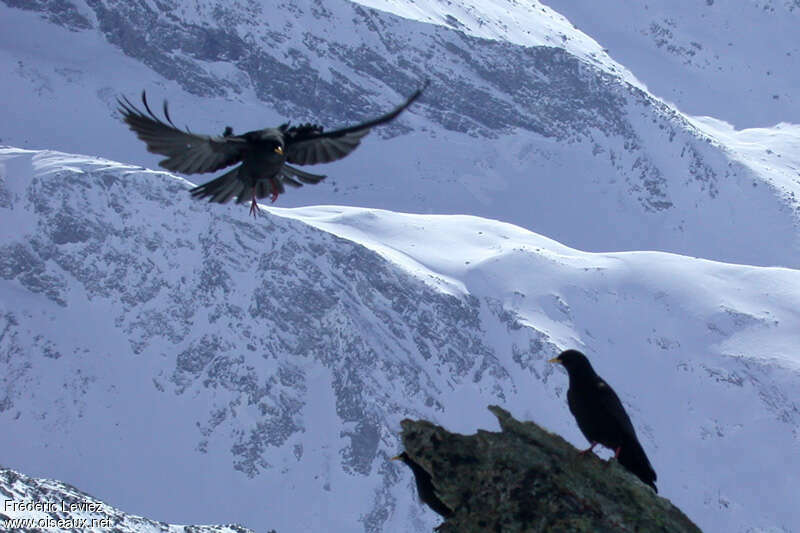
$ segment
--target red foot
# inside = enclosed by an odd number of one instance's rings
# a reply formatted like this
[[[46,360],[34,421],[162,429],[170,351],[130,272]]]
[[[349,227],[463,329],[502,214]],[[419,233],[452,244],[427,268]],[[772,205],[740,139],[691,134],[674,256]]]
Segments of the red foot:
[[[253,187],[251,205],[250,210],[250,214],[256,217],[261,212],[257,204],[256,189],[257,188]],[[278,185],[277,181],[273,181],[273,192],[271,196],[271,202],[274,203],[277,199],[279,195],[278,189]]]
[[[273,191],[271,199],[272,203],[274,203],[278,197],[280,193],[281,187],[280,183],[277,178],[271,178],[272,191]]]
[[[257,203],[255,195],[254,195],[251,202],[250,213],[254,218],[258,218],[257,217],[260,212],[260,210]]]
[[[621,451],[621,446],[615,449],[615,452],[614,457],[605,462],[604,466],[607,467],[610,465],[612,460],[617,460],[619,455]]]
[[[595,442],[592,442],[589,448],[586,449],[579,452],[579,455],[584,455],[594,450],[592,449],[599,443]]]

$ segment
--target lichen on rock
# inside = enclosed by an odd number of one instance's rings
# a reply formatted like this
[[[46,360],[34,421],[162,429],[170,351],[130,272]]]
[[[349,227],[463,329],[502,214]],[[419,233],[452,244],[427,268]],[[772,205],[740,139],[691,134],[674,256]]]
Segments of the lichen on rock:
[[[659,496],[614,461],[606,462],[593,455],[580,456],[575,448],[558,435],[548,432],[532,422],[520,422],[499,406],[490,406],[489,410],[496,415],[501,427],[501,432],[479,431],[472,436],[452,433],[427,421],[403,420],[401,439],[408,455],[431,474],[437,496],[455,512],[436,529],[441,533],[462,533],[496,531],[505,533],[526,532],[589,532],[594,533],[645,532],[700,532],[699,528],[668,500]]]

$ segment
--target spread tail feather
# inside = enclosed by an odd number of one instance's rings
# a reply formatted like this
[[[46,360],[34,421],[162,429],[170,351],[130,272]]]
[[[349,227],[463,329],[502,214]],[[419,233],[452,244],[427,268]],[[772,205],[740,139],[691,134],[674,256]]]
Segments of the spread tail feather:
[[[240,204],[250,199],[250,195],[245,184],[240,180],[238,175],[240,167],[237,167],[222,175],[208,182],[198,186],[190,190],[192,197],[201,198],[209,197],[209,202],[226,203],[233,197],[237,197],[236,203]]]

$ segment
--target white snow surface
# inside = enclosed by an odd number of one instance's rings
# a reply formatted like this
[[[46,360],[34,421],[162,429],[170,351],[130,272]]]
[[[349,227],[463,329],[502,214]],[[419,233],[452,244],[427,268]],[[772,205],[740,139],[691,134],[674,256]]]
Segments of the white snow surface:
[[[196,533],[254,533],[250,530],[237,526],[190,526],[167,524],[124,513],[71,486],[55,480],[32,478],[21,473],[0,467],[0,490],[3,495],[3,504],[0,510],[0,525],[4,530],[17,531],[77,531],[89,533],[101,533],[112,529],[117,533],[185,533],[189,531]]]
[[[71,29],[0,1],[0,320],[0,463],[31,475],[71,482],[118,509],[170,523],[239,523],[258,531],[430,531],[439,518],[417,503],[410,472],[386,461],[398,451],[399,420],[423,417],[460,432],[497,428],[485,405],[498,402],[519,418],[533,420],[583,448],[585,443],[566,407],[566,375],[545,362],[562,348],[581,348],[620,395],[659,477],[659,490],[707,532],[800,532],[800,403],[800,237],[797,196],[800,192],[800,49],[797,0],[673,2],[510,1],[348,0],[220,3],[214,0],[139,3],[161,22],[183,21],[182,30],[227,30],[289,67],[360,93],[376,109],[389,109],[407,95],[417,75],[401,91],[389,74],[356,68],[340,51],[373,51],[390,66],[403,64],[402,49],[419,50],[422,73],[436,72],[430,91],[398,120],[406,130],[388,139],[375,131],[352,156],[318,170],[330,176],[322,185],[289,191],[257,221],[244,208],[191,201],[188,180],[154,170],[158,161],[117,119],[115,97],[147,91],[156,107],[166,97],[175,121],[198,132],[245,131],[285,122],[317,119],[311,112],[259,94],[251,72],[232,61],[203,61],[170,41],[169,61],[198,68],[220,92],[204,96],[157,72],[152,57],[143,62],[110,42],[98,27],[97,5],[114,12],[116,0],[53,2],[54,8],[73,5],[93,26]],[[533,117],[533,125],[558,129],[564,115],[616,113],[608,131],[577,125],[561,139],[518,126],[492,128],[443,107],[442,98],[480,106],[477,94]],[[544,45],[579,59],[576,101],[557,83],[546,95],[526,95],[506,54],[534,54]],[[518,73],[524,81],[559,79],[535,62]],[[328,128],[353,122],[350,110],[326,110]]]
[[[703,116],[701,117],[690,117],[690,121],[727,149],[733,158],[750,168],[756,173],[767,178],[768,183],[773,187],[777,193],[792,202],[800,192],[797,187],[800,182],[800,125],[795,124],[781,123],[771,128],[749,128],[738,131],[729,123],[711,117]]]
[[[797,201],[800,185],[796,161],[800,139],[787,98],[784,124],[758,123],[766,152],[755,160],[745,144],[724,142],[713,122],[693,118],[662,102],[602,50],[603,41],[574,29],[563,16],[536,2],[412,2],[377,0],[355,4],[344,0],[328,1],[319,20],[318,6],[310,0],[297,0],[276,11],[269,2],[247,3],[232,31],[255,46],[269,40],[266,50],[280,60],[331,81],[335,72],[354,80],[378,111],[392,108],[414,87],[415,79],[402,91],[387,88],[387,80],[371,77],[325,50],[373,50],[393,64],[398,47],[412,49],[420,42],[422,58],[429,43],[461,42],[462,34],[524,51],[540,45],[561,48],[582,62],[580,73],[603,73],[615,82],[585,80],[586,88],[616,105],[624,134],[584,126],[561,140],[521,128],[482,129],[462,116],[467,131],[444,127],[435,119],[442,97],[468,104],[479,94],[490,95],[494,105],[553,103],[555,110],[530,110],[530,120],[558,130],[562,115],[578,114],[584,99],[562,110],[557,107],[564,88],[556,84],[548,95],[515,100],[526,86],[480,74],[479,68],[494,69],[503,64],[507,48],[489,51],[474,68],[458,53],[445,51],[428,59],[419,76],[431,71],[446,77],[434,79],[428,94],[398,119],[414,132],[383,140],[379,131],[368,136],[360,148],[344,160],[312,169],[329,175],[323,183],[281,196],[280,206],[340,204],[407,212],[476,215],[510,222],[588,251],[659,250],[731,262],[770,266],[800,267],[800,238]],[[296,122],[315,118],[296,108],[289,117],[278,111],[275,98],[259,98],[246,70],[223,61],[193,63],[228,92],[223,96],[196,96],[110,44],[98,29],[70,30],[41,19],[36,13],[2,6],[0,20],[0,65],[4,72],[4,98],[0,105],[0,142],[15,146],[91,154],[156,169],[161,157],[151,154],[117,118],[115,97],[125,94],[133,99],[145,88],[155,107],[169,99],[173,119],[197,132],[221,132],[227,124],[239,132],[281,123],[289,118]],[[215,16],[216,1],[174,4],[168,14],[196,26],[227,29]],[[543,65],[532,64],[524,73],[525,79],[549,79]],[[773,77],[790,83],[798,69],[776,69]],[[353,119],[340,114],[327,128],[352,123]],[[727,110],[739,109],[742,99],[730,97]],[[445,95],[449,83],[466,90]],[[238,93],[222,83],[235,81]],[[364,14],[367,5],[381,10]],[[454,27],[447,15],[462,21]],[[712,114],[723,121],[729,113]],[[688,18],[686,5],[676,4]],[[171,58],[186,59],[181,51]],[[360,16],[368,23],[353,23]]]
[[[575,28],[573,24],[562,15],[537,0],[518,2],[503,0],[464,0],[456,3],[446,0],[419,0],[411,2],[404,0],[353,0],[358,4],[389,12],[404,18],[437,25],[446,25],[460,30],[467,34],[487,39],[509,42],[525,46],[555,46],[562,47],[574,55],[611,73],[640,88],[645,88],[628,69],[613,60],[595,40]]]
[[[769,127],[782,122],[800,123],[800,99],[796,90],[800,83],[800,40],[797,29],[800,25],[800,3],[796,0],[703,0],[664,0],[601,2],[593,0],[544,0],[547,5],[560,13],[603,45],[610,56],[627,67],[655,94],[675,104],[686,114],[712,116],[733,124],[738,129]]]
[[[426,531],[438,518],[416,503],[410,473],[385,463],[398,449],[399,420],[424,416],[460,433],[497,428],[485,405],[498,402],[519,418],[533,420],[581,447],[586,445],[566,407],[566,375],[545,361],[561,348],[580,348],[621,396],[658,475],[659,494],[672,500],[706,531],[792,531],[800,528],[797,506],[800,364],[796,349],[800,327],[800,274],[797,270],[728,264],[658,252],[585,253],[511,224],[469,216],[418,215],[336,206],[267,210],[260,220],[249,219],[246,207],[212,205],[190,199],[186,180],[94,158],[5,147],[2,151],[0,218],[15,231],[2,233],[1,327],[8,403],[0,415],[5,465],[73,483],[115,506],[165,522],[239,523],[259,531],[355,531],[382,508],[378,531]],[[449,309],[477,305],[479,325],[468,325],[489,354],[459,367],[455,345],[409,344],[398,331],[436,325],[449,314],[424,304],[436,293]],[[354,472],[350,458],[358,449],[345,438],[359,426],[342,411],[342,392],[352,385],[363,394],[381,436],[364,472]],[[261,422],[260,408],[276,411],[292,406],[294,430],[282,444],[255,446],[255,469],[236,470],[242,439]],[[332,359],[286,353],[292,342],[281,313],[312,314],[318,300],[322,310],[302,336],[340,335],[343,343]],[[242,359],[229,360],[231,376],[219,381],[213,361],[199,369],[179,363],[190,347],[210,340]],[[303,280],[299,287],[331,286],[344,307],[325,307],[326,293],[299,293],[275,307],[250,295],[270,279],[269,302],[295,289],[281,278],[287,267]],[[376,346],[370,366],[345,374],[358,383],[344,384],[337,377],[351,355],[345,344],[354,327]],[[196,299],[209,289],[204,260],[229,281],[209,299]],[[341,272],[325,258],[346,250],[356,258]],[[420,305],[402,312],[400,294],[409,287]],[[253,400],[261,383],[283,392],[269,400]],[[379,316],[357,302],[377,302],[391,294]],[[370,287],[369,273],[378,272],[391,289]],[[219,316],[218,308],[249,307],[250,312]],[[254,389],[235,378],[237,366],[253,379]],[[269,305],[275,315],[259,315],[252,305]],[[24,252],[40,259],[14,262]]]

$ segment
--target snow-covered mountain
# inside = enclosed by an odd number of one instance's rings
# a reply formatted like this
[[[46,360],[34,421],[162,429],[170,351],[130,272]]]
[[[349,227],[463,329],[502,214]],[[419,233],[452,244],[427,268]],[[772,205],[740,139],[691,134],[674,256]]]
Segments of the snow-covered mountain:
[[[0,525],[6,531],[70,531],[86,533],[112,530],[118,533],[253,533],[248,529],[235,525],[227,526],[194,526],[171,525],[124,513],[69,485],[53,480],[32,478],[18,472],[0,467],[0,491],[3,495],[4,506],[0,511]]]
[[[545,0],[546,4],[565,16],[580,29],[602,43],[609,55],[629,68],[653,93],[674,103],[685,113],[713,116],[742,128],[767,127],[781,122],[800,123],[800,97],[796,94],[800,81],[800,41],[797,30],[800,25],[800,0],[764,0],[754,1],[722,0],[664,0],[601,2],[590,0]]]
[[[372,0],[366,5],[346,0],[230,3],[207,0],[197,2],[103,1],[21,2],[6,0],[0,21],[0,63],[6,71],[0,137],[8,145],[92,154],[155,168],[159,158],[147,153],[115,115],[115,96],[148,90],[152,100],[170,99],[173,118],[197,131],[220,132],[229,124],[239,132],[285,121],[317,120],[334,127],[374,116],[398,103],[429,77],[433,83],[420,101],[394,125],[370,136],[356,154],[323,170],[331,176],[325,183],[283,196],[281,206],[342,204],[420,213],[471,214],[512,222],[583,250],[602,251],[654,249],[732,262],[798,267],[797,206],[800,134],[787,126],[776,141],[771,129],[758,134],[759,153],[746,158],[737,150],[743,143],[728,142],[701,121],[691,120],[647,91],[628,69],[613,61],[596,41],[573,28],[563,16],[536,2],[519,4],[503,0],[475,3],[419,2]]]
[[[495,401],[581,445],[583,440],[565,404],[566,376],[545,361],[564,347],[581,347],[622,396],[658,473],[660,491],[707,531],[792,531],[800,526],[797,508],[800,364],[795,348],[800,320],[800,272],[790,269],[731,265],[657,252],[586,254],[509,224],[467,216],[414,215],[343,207],[276,209],[254,222],[241,207],[193,202],[182,179],[100,159],[4,148],[0,213],[7,229],[0,243],[2,404],[0,445],[5,463],[32,475],[46,475],[68,481],[120,508],[167,522],[239,523],[259,531],[426,531],[437,519],[416,503],[408,472],[387,461],[397,450],[399,420],[424,416],[462,433],[496,426],[484,406]]]
[[[800,476],[799,246],[800,130],[797,108],[796,0],[765,0],[739,9],[737,2],[655,2],[595,13],[595,3],[409,0],[243,0],[0,0],[0,269],[0,463],[34,476],[64,480],[125,511],[171,523],[238,523],[259,531],[426,531],[438,521],[416,501],[409,472],[387,461],[397,450],[400,419],[429,418],[462,433],[496,426],[484,406],[495,402],[583,446],[584,441],[565,405],[566,376],[544,362],[564,347],[581,347],[620,394],[659,475],[658,488],[706,531],[800,531],[800,514],[794,502]],[[118,119],[115,98],[147,90],[152,103],[167,97],[174,120],[199,132],[244,131],[283,122],[318,121],[331,128],[374,116],[400,102],[428,77],[432,83],[423,97],[393,124],[375,131],[352,156],[318,170],[331,176],[320,185],[289,192],[260,220],[248,219],[246,208],[190,201],[187,181],[156,170],[157,161]],[[750,26],[729,48],[726,41],[745,20]]]

